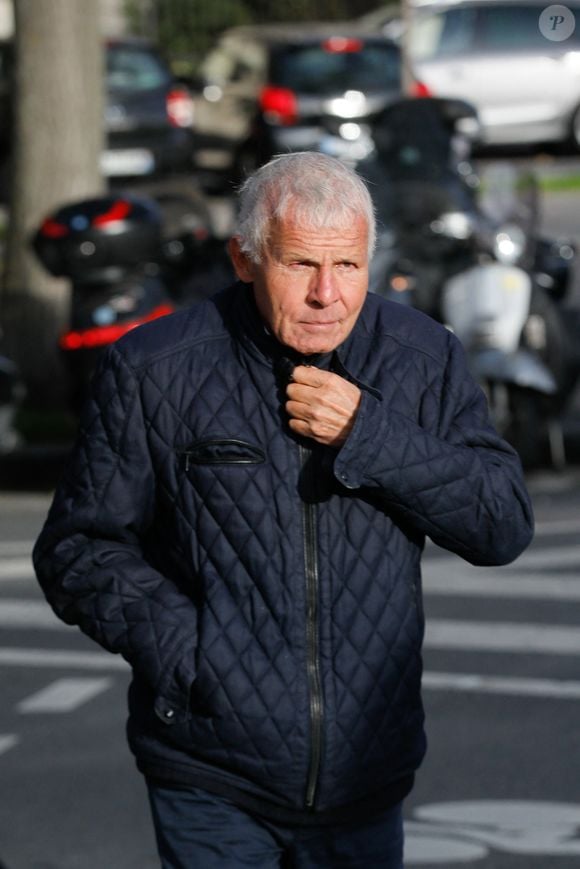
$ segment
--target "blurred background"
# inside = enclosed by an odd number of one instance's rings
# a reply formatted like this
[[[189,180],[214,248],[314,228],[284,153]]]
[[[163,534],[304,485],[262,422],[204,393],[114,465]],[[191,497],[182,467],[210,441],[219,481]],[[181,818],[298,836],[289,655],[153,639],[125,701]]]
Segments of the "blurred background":
[[[448,301],[449,280],[486,260],[511,269],[511,279],[533,287],[508,346],[511,385],[488,371],[488,359],[473,366],[488,395],[497,426],[525,453],[522,437],[547,414],[551,423],[541,433],[554,464],[566,461],[562,413],[573,405],[576,370],[575,226],[571,198],[555,199],[553,193],[575,188],[580,142],[580,38],[573,13],[541,20],[545,5],[534,0],[464,0],[458,3],[407,1],[377,7],[372,0],[302,0],[283,5],[254,0],[216,0],[211,4],[187,0],[51,0],[0,0],[0,345],[5,412],[2,451],[70,439],[99,350],[129,328],[212,294],[232,278],[223,245],[235,213],[234,191],[246,174],[276,153],[313,149],[328,152],[356,167],[370,183],[383,230],[370,289],[425,309],[481,349],[483,320],[488,320],[486,347],[491,348],[490,293],[481,289],[485,310],[470,295],[470,316],[478,327],[455,322],[462,307]],[[493,317],[506,320],[506,298],[496,297]],[[404,97],[420,106],[390,111]],[[529,450],[533,462],[541,459],[542,443]],[[426,232],[433,255],[424,260]]]

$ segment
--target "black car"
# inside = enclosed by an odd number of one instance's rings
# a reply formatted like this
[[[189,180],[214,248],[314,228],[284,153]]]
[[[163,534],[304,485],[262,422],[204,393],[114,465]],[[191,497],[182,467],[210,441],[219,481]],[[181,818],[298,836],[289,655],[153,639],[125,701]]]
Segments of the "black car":
[[[151,43],[140,40],[124,40],[109,41],[106,46],[106,85],[107,101],[105,115],[107,135],[107,148],[102,156],[103,173],[107,176],[145,176],[190,168],[194,144],[193,123],[193,102],[189,90],[173,76],[169,68]]]
[[[201,65],[200,93],[196,98],[195,114],[198,142],[195,157],[197,167],[202,170],[223,170],[236,179],[277,153],[301,150],[332,150],[341,147],[361,156],[369,145],[366,127],[381,110],[401,93],[401,58],[399,46],[385,37],[344,24],[310,23],[306,25],[263,25],[233,28],[225,32]],[[347,125],[337,137],[331,122]]]
[[[104,123],[107,135],[106,148],[102,155],[102,170],[105,177],[143,177],[190,169],[194,144],[192,97],[187,87],[176,79],[154,45],[139,38],[107,41],[105,48],[106,103]],[[0,163],[5,166],[10,151],[13,111],[13,44],[9,41],[0,42]]]

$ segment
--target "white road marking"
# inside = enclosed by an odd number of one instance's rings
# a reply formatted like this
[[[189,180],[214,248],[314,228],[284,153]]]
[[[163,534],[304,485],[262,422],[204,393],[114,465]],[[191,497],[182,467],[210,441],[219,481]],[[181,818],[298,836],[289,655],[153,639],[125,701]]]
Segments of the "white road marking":
[[[580,856],[580,804],[524,800],[476,800],[433,804],[416,807],[410,820],[405,826],[406,839],[405,865],[441,863],[446,867],[457,860],[475,862],[493,851],[527,857],[546,857],[541,863],[532,861],[535,866],[553,866],[555,858],[566,856]],[[464,843],[478,844],[485,849],[483,854],[461,855],[456,846]],[[429,844],[434,845],[437,859],[430,859]]]
[[[122,657],[103,651],[88,652],[63,650],[0,647],[0,666],[6,666],[50,668],[64,668],[74,670],[99,670],[128,672],[129,666]]]
[[[24,628],[33,629],[37,628],[55,630],[71,630],[70,626],[61,621],[52,610],[46,601],[42,600],[2,599],[0,603],[0,627],[17,629]]]
[[[72,711],[107,690],[112,684],[112,679],[108,677],[96,678],[88,678],[65,678],[57,680],[19,703],[17,707],[19,712],[24,714],[37,713],[64,713]]]
[[[535,528],[535,536],[546,536],[551,534],[566,533],[573,533],[578,534],[580,522],[579,518],[573,519],[559,520],[544,522],[537,522]]]
[[[0,541],[0,558],[16,556],[30,556],[35,542],[29,540],[25,541],[20,541]]]
[[[555,680],[494,676],[474,674],[463,674],[426,671],[423,677],[423,687],[432,690],[442,690],[472,693],[480,693],[527,697],[537,697],[559,699],[580,699],[580,681]]]
[[[26,557],[7,557],[0,559],[0,581],[26,580],[35,579],[35,573],[30,556]]]
[[[423,588],[425,595],[456,596],[545,600],[580,601],[580,578],[554,578],[505,575],[500,576],[495,573],[489,573],[474,569],[468,573],[463,570],[438,569],[434,571],[430,568],[424,571],[424,584]]]
[[[425,647],[433,649],[460,649],[474,651],[515,652],[566,655],[580,655],[580,631],[578,627],[527,623],[462,621],[427,619]]]
[[[8,751],[14,747],[20,742],[19,737],[15,734],[0,734],[0,755]]]
[[[580,682],[574,681],[521,678],[472,674],[460,674],[426,671],[423,676],[423,686],[429,690],[446,690],[516,696],[543,697],[557,699],[580,699]],[[109,671],[128,673],[129,665],[120,657],[104,652],[80,652],[59,650],[0,648],[0,666],[60,669],[88,671]]]
[[[430,569],[434,566],[438,566],[442,569],[453,567],[464,572],[471,572],[476,571],[480,573],[499,572],[503,574],[510,572],[524,573],[530,568],[537,570],[543,569],[548,570],[561,567],[577,567],[580,573],[580,544],[568,546],[557,546],[537,548],[533,548],[525,552],[515,561],[509,565],[485,567],[475,567],[457,556],[448,554],[441,557],[431,558],[427,557],[424,562],[424,567]]]
[[[559,546],[536,548],[527,551],[511,564],[500,568],[501,570],[514,571],[524,571],[530,567],[536,570],[543,569],[548,570],[559,567],[576,567],[580,570],[580,545],[574,545],[572,546]]]
[[[548,654],[580,655],[580,630],[576,627],[561,625],[470,621],[427,619],[425,643],[426,648],[475,650],[479,651],[518,651]],[[33,601],[0,601],[0,627],[22,629],[77,630],[60,621],[46,603]]]
[[[566,547],[556,546],[547,549],[534,547],[526,552],[513,564],[500,568],[474,568],[454,555],[432,560],[426,559],[426,563],[430,569],[435,563],[444,570],[453,565],[459,565],[462,570],[494,571],[501,570],[504,574],[506,570],[518,572],[531,567],[537,570],[544,569],[549,570],[559,567],[577,566],[580,574],[580,544]],[[35,572],[32,564],[31,555],[34,541],[0,541],[0,581],[35,580]],[[580,520],[560,520],[552,522],[540,523],[536,526],[536,537],[546,536],[561,533],[578,533],[580,529]],[[433,545],[428,540],[427,552]]]

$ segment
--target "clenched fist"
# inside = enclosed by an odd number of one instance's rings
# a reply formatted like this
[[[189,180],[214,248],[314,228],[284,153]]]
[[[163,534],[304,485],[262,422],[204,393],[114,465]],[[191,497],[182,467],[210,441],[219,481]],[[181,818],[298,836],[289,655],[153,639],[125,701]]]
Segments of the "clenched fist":
[[[337,447],[343,444],[351,430],[360,404],[361,393],[358,387],[336,374],[328,371],[301,365],[294,369],[291,381],[287,388],[286,410],[290,418],[289,423],[291,429],[297,434],[312,438],[320,443]]]

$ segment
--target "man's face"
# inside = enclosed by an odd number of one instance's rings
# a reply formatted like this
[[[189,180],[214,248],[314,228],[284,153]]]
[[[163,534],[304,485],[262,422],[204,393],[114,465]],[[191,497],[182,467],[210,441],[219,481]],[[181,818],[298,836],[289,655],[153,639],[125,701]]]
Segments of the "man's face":
[[[341,344],[352,330],[364,302],[368,285],[367,223],[361,216],[346,229],[310,229],[289,217],[272,223],[269,242],[260,263],[253,263],[241,250],[235,237],[230,243],[230,252],[237,275],[243,282],[253,282],[256,302],[262,317],[276,338],[283,344],[305,354],[329,352]]]

